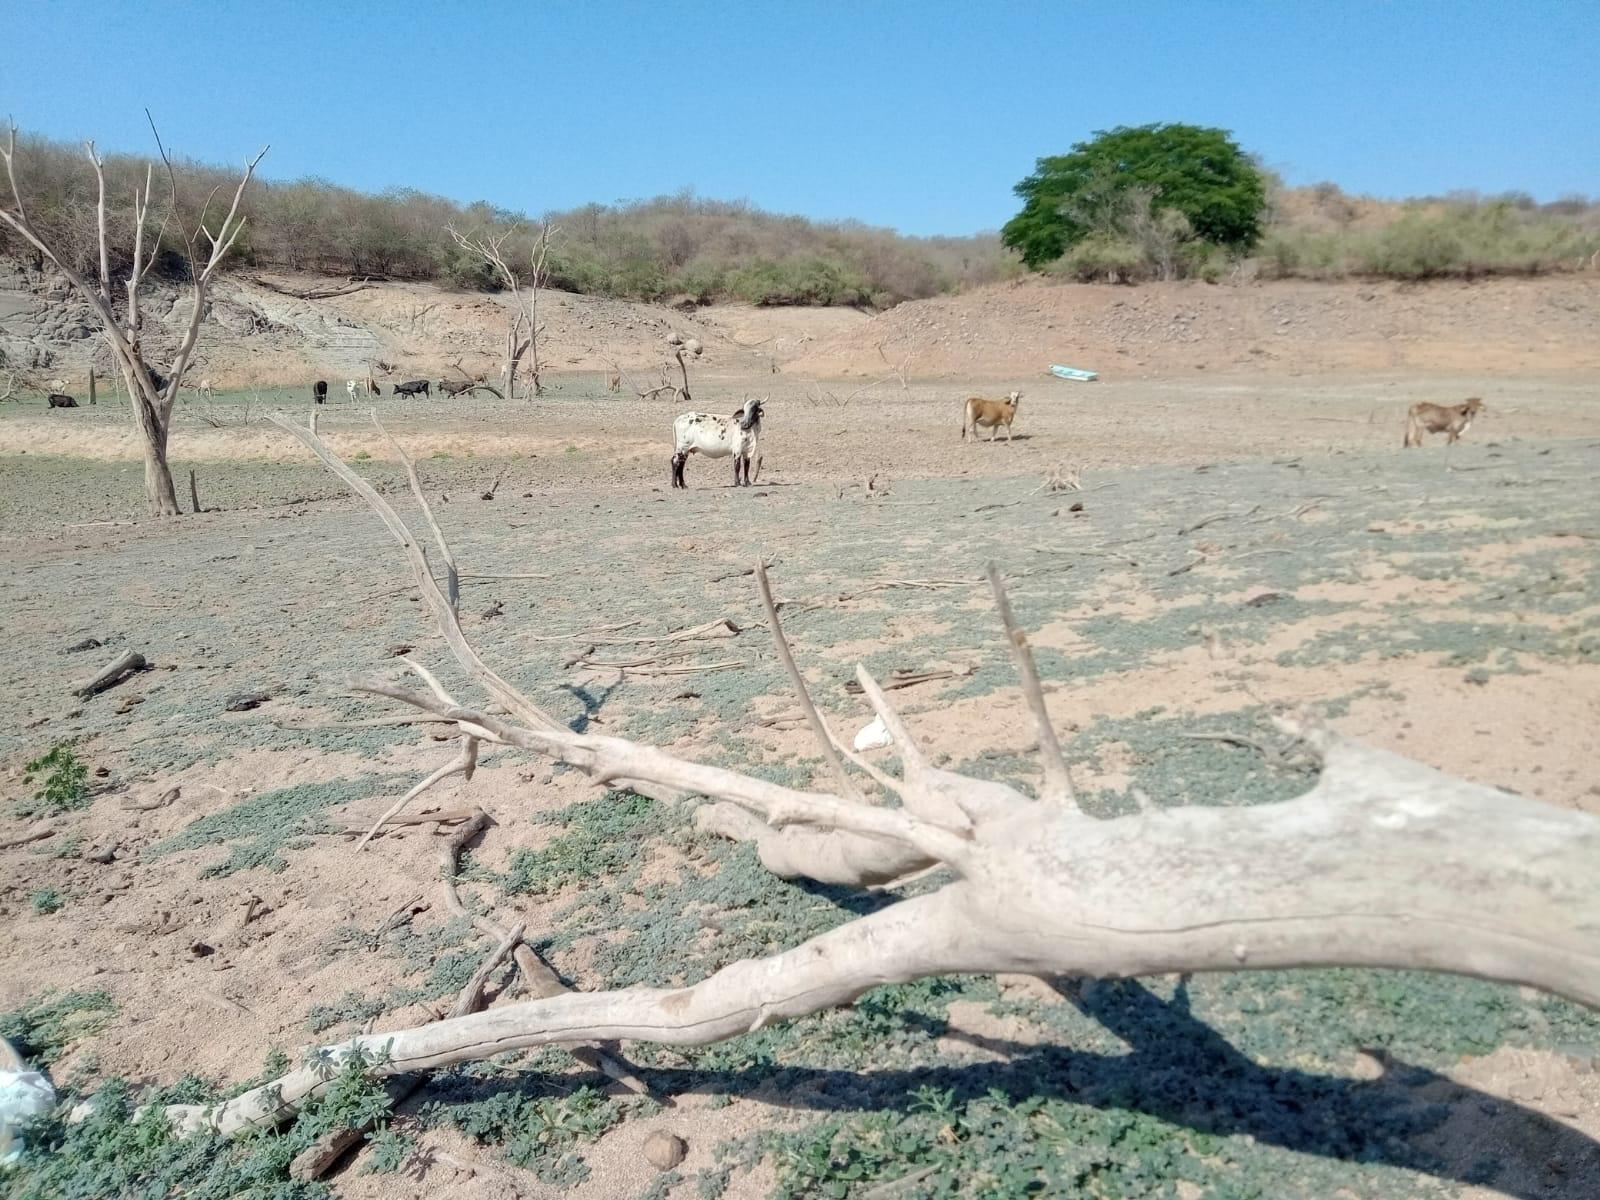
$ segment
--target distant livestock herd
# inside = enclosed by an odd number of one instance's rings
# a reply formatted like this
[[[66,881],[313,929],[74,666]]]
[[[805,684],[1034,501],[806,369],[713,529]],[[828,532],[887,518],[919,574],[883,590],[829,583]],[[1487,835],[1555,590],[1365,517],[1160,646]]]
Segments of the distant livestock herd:
[[[683,413],[674,420],[671,487],[686,488],[685,469],[689,457],[697,453],[709,459],[732,457],[735,487],[752,485],[761,470],[760,434],[765,401],[748,399],[733,414]],[[1480,398],[1474,397],[1451,407],[1422,401],[1408,409],[1403,447],[1421,447],[1426,433],[1444,433],[1448,444],[1456,443],[1486,406]],[[1003,426],[1009,443],[1022,397],[1021,391],[1011,391],[1002,400],[970,395],[963,403],[960,438],[978,440],[978,429],[988,429],[991,443]],[[485,384],[482,377],[471,380],[439,380],[438,394],[454,398]],[[392,385],[393,396],[432,396],[432,381],[420,378]],[[381,386],[369,378],[346,380],[346,391],[352,403],[360,395],[382,396]],[[47,398],[49,408],[78,408],[77,399],[61,390],[51,390]],[[326,380],[316,380],[311,388],[315,405],[326,404],[329,389]],[[209,378],[197,385],[202,395],[212,394]],[[65,380],[51,380],[52,389],[65,388]],[[166,382],[157,375],[158,387]]]

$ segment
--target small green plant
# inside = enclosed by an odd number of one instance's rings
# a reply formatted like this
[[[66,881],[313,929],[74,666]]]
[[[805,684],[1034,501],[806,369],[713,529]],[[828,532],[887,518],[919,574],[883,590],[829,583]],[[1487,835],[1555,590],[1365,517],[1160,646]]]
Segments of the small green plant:
[[[23,816],[43,816],[81,809],[89,804],[91,799],[88,783],[88,767],[79,759],[70,742],[59,742],[45,754],[28,763],[24,769],[24,783],[39,784],[32,798],[21,803],[16,811]]]
[[[66,903],[65,897],[56,889],[51,886],[33,891],[30,895],[30,905],[35,913],[43,915],[49,915],[59,911]]]
[[[352,456],[354,460],[361,461],[370,460],[372,456],[369,451],[362,450],[357,452]]]
[[[581,1144],[593,1142],[625,1118],[636,1102],[609,1099],[593,1088],[583,1087],[567,1096],[534,1096],[518,1091],[498,1091],[480,1100],[435,1104],[426,1109],[423,1117],[432,1125],[452,1125],[484,1144],[499,1144],[508,1161],[530,1168],[541,1180],[554,1186],[575,1186],[589,1176],[588,1166],[575,1149]]]
[[[417,1145],[413,1139],[391,1129],[376,1131],[369,1139],[370,1157],[362,1173],[381,1174],[390,1174],[400,1172],[416,1153]]]

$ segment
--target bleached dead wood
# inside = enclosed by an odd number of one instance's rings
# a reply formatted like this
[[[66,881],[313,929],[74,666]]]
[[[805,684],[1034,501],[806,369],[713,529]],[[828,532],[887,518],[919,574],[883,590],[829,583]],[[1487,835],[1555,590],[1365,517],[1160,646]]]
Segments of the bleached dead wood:
[[[312,301],[339,297],[368,289],[375,285],[369,280],[365,279],[359,281],[351,279],[340,285],[314,287],[306,289],[297,289],[274,283],[259,275],[246,275],[249,282],[270,291],[296,299]]]
[[[72,694],[81,698],[88,698],[113,686],[129,675],[147,669],[147,661],[140,652],[130,650],[123,653],[89,679],[74,686]]]
[[[460,854],[465,845],[490,824],[487,814],[480,808],[473,811],[464,825],[455,832],[441,853],[440,873],[446,906],[453,916],[470,919],[477,929],[498,941],[506,941],[508,936],[500,926],[483,914],[470,912],[460,898],[456,882]],[[520,936],[511,940],[511,954],[524,985],[533,996],[542,998],[563,994],[569,990],[554,970]],[[616,1045],[580,1044],[566,1047],[570,1055],[582,1065],[601,1072],[636,1094],[648,1094],[648,1088],[621,1059]]]
[[[545,997],[415,1028],[360,1036],[317,1052],[314,1063],[214,1107],[171,1105],[165,1112],[180,1128],[232,1132],[282,1120],[327,1084],[329,1070],[357,1055],[374,1077],[435,1068],[546,1044],[604,1038],[699,1046],[848,1002],[871,987],[932,975],[965,972],[1114,977],[1159,973],[1323,966],[1393,967],[1444,971],[1523,984],[1600,1007],[1600,819],[1456,779],[1416,762],[1287,721],[1281,724],[1323,760],[1317,784],[1295,800],[1258,806],[1170,807],[1146,802],[1126,817],[1097,819],[1071,804],[1060,759],[1046,773],[1057,803],[1037,803],[1010,787],[935,768],[869,673],[858,667],[858,680],[901,753],[900,809],[783,786],[622,739],[520,721],[380,680],[353,685],[481,731],[486,739],[564,762],[599,783],[638,781],[716,800],[701,816],[732,836],[750,836],[807,875],[860,884],[945,867],[954,881],[764,958],[737,962],[692,985]],[[772,834],[833,840],[839,853],[796,858]],[[504,684],[472,652],[457,660],[493,697]],[[1035,671],[1005,603],[1002,620],[1025,680]],[[425,596],[439,591],[409,536],[403,540]],[[1036,720],[1049,725],[1041,693],[1027,685],[1023,694]],[[300,439],[337,464],[311,430]],[[435,603],[442,624],[454,614]]]

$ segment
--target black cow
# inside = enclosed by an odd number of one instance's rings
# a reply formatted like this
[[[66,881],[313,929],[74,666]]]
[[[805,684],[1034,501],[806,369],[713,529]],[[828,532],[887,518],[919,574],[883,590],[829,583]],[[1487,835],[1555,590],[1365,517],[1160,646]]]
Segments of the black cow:
[[[325,380],[319,380],[314,383],[313,389],[314,399],[316,404],[321,405],[325,403],[329,386]]]
[[[48,407],[53,408],[74,408],[79,407],[76,401],[72,396],[53,392],[48,395]]]
[[[394,385],[393,395],[400,396],[431,395],[429,380],[414,380]]]

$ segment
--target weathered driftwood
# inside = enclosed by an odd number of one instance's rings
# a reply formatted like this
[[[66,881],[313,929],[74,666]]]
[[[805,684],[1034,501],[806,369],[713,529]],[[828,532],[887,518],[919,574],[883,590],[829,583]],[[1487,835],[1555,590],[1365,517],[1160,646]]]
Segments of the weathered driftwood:
[[[410,1029],[364,1035],[325,1049],[316,1058],[336,1064],[359,1051],[374,1077],[429,1069],[551,1043],[615,1038],[684,1045],[709,1043],[848,1002],[869,988],[931,975],[968,972],[1111,977],[1161,973],[1322,966],[1421,968],[1524,984],[1600,1007],[1600,819],[1462,781],[1405,758],[1284,721],[1323,762],[1317,784],[1296,800],[1259,806],[1163,808],[1143,801],[1135,814],[1100,820],[1078,809],[1038,690],[1027,644],[1002,603],[1001,614],[1046,757],[1044,799],[933,767],[872,677],[858,667],[857,678],[902,755],[903,778],[868,772],[873,783],[900,796],[900,809],[790,788],[614,737],[572,732],[522,697],[502,716],[380,679],[355,686],[455,721],[463,733],[565,762],[599,783],[628,786],[637,781],[717,801],[702,817],[757,842],[764,863],[778,860],[798,874],[861,885],[942,866],[953,881],[761,959],[737,962],[690,986],[547,996]],[[213,1107],[171,1105],[165,1111],[178,1126],[231,1132],[281,1120],[325,1086],[327,1073],[308,1066]],[[405,547],[424,595],[442,599],[415,545],[381,497],[368,498]],[[457,660],[496,700],[507,685],[469,651]],[[355,477],[309,430],[299,435],[348,482]],[[452,648],[464,643],[447,604],[432,603]],[[819,741],[850,763],[820,719]]]
[[[92,678],[77,685],[72,690],[72,694],[81,698],[88,698],[108,689],[132,674],[144,670],[148,665],[143,655],[136,651],[127,651],[103,668]]]

